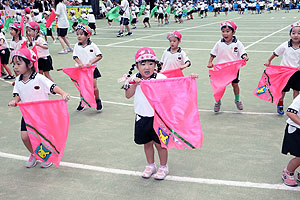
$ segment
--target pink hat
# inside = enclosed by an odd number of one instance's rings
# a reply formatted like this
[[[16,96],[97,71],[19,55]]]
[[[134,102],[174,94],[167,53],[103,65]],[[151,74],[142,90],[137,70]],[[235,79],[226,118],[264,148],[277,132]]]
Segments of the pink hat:
[[[88,34],[88,35],[92,35],[92,30],[89,26],[85,25],[83,25],[79,24],[78,26],[77,24],[76,30],[78,30],[78,29],[82,30]]]
[[[234,31],[236,31],[237,27],[235,23],[232,21],[224,21],[226,22],[222,22],[220,25],[220,29],[221,29],[225,26],[226,26],[230,27],[234,29]]]
[[[29,14],[31,12],[30,8],[26,7],[24,10],[25,12]]]
[[[290,27],[290,31],[295,27],[300,27],[300,23],[298,22],[291,24]]]
[[[21,31],[21,25],[18,23],[13,23],[9,24],[9,27],[12,28],[16,29]]]
[[[40,29],[40,28],[39,24],[36,22],[33,21],[28,23],[27,22],[26,27],[32,28],[31,29],[39,31]]]
[[[135,56],[135,61],[136,63],[146,60],[152,60],[157,61],[157,58],[155,53],[152,48],[147,47],[143,47],[141,48],[137,51],[137,52]]]
[[[1,30],[4,26],[2,22],[0,20],[0,28]]]
[[[37,59],[37,57],[35,53],[31,50],[26,47],[22,47],[24,48],[21,48],[17,50],[13,51],[12,55],[12,59],[15,56],[19,56],[23,58],[25,58],[31,61],[31,62],[35,62]]]
[[[168,40],[173,37],[175,37],[179,39],[180,41],[182,37],[182,36],[180,32],[176,31],[174,31],[172,32],[167,34],[167,38]]]

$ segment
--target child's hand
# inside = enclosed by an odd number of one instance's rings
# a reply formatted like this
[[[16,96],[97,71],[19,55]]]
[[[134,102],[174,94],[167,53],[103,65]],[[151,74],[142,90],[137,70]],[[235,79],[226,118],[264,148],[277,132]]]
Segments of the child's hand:
[[[13,100],[9,102],[8,106],[12,107],[16,107],[17,105],[17,104],[16,100]]]
[[[135,78],[132,80],[136,83],[134,84],[137,85],[141,82],[141,79],[136,77],[137,78]]]
[[[211,62],[209,62],[207,67],[209,68],[213,68],[213,63]]]
[[[41,44],[39,42],[35,42],[36,47],[37,46],[41,46]]]
[[[186,67],[187,66],[183,65],[181,66],[180,67],[181,71],[182,70],[186,68]]]
[[[267,61],[264,65],[264,66],[269,67],[270,63],[271,65],[270,61]]]
[[[191,73],[190,76],[194,79],[198,78],[198,74],[194,73]]]
[[[84,65],[81,63],[82,64],[78,64],[78,66],[81,70],[82,69]]]
[[[70,95],[67,93],[65,92],[61,95],[63,99],[67,102],[69,99],[70,101]]]
[[[247,61],[250,59],[246,56],[243,56],[243,58],[246,62]]]
[[[90,67],[92,64],[93,63],[90,63],[86,64],[86,67]]]

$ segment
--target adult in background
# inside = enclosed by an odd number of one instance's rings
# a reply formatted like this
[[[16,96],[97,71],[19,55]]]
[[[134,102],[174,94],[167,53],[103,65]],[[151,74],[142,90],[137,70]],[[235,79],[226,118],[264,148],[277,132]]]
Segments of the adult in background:
[[[73,51],[67,38],[66,38],[69,26],[69,22],[68,22],[66,5],[68,1],[66,0],[55,0],[56,7],[56,11],[55,14],[56,14],[58,18],[57,25],[58,26],[57,30],[58,38],[60,42],[63,49],[59,52],[57,53],[62,54],[66,54]],[[67,45],[67,49],[66,47]]]
[[[127,36],[133,35],[132,34],[132,32],[130,32],[129,22],[130,14],[129,8],[129,4],[127,0],[122,0],[121,3],[120,7],[124,12],[122,16],[121,15],[120,26],[120,30],[117,36],[118,37],[124,36],[123,35],[124,29],[124,25],[125,26],[128,32],[126,35]]]

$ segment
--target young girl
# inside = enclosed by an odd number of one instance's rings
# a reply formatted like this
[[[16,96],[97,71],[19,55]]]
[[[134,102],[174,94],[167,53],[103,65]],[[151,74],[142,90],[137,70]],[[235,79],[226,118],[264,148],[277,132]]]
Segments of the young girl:
[[[143,178],[150,178],[154,173],[154,178],[159,180],[163,180],[169,174],[167,162],[168,156],[168,150],[161,147],[159,139],[153,128],[154,111],[144,95],[139,84],[143,80],[158,79],[167,78],[163,75],[155,72],[155,67],[158,61],[154,52],[151,48],[143,47],[136,52],[135,59],[135,64],[131,68],[127,77],[129,78],[136,65],[139,72],[133,76],[134,84],[130,85],[124,85],[125,93],[126,98],[130,98],[134,95],[134,105],[136,116],[135,127],[134,140],[136,144],[143,144],[146,157],[148,163],[142,175]],[[160,166],[157,172],[156,169],[156,165],[154,161],[154,145],[158,152],[159,157],[160,161]],[[160,70],[160,65],[158,64],[157,72],[161,71]]]
[[[280,65],[285,66],[299,67],[300,61],[300,23],[295,23],[290,26],[290,40],[281,44],[280,46],[275,49],[273,53],[269,59],[265,64],[265,66],[269,66],[269,65],[274,58],[282,55],[282,59]],[[283,102],[285,95],[285,93],[289,91],[291,87],[293,90],[293,96],[295,99],[298,95],[300,90],[300,72],[298,71],[292,75],[285,87],[282,91],[282,96],[279,100],[278,102],[277,109],[278,114],[282,115],[284,114],[284,110]]]
[[[87,11],[89,12],[87,16],[88,22],[88,26],[94,31],[94,35],[96,35],[96,21],[95,17],[93,13],[93,11],[94,10],[90,9]]]
[[[287,155],[289,153],[294,156],[296,156],[294,158],[290,160],[287,166],[283,171],[282,176],[284,183],[285,184],[289,186],[294,187],[298,186],[297,182],[295,181],[294,174],[295,170],[300,166],[300,95],[294,99],[292,104],[288,107],[287,112],[288,119],[282,146],[282,153]],[[297,181],[299,181],[300,183],[300,174],[298,171],[297,176]]]
[[[191,65],[191,61],[189,59],[187,55],[179,46],[182,36],[178,31],[173,31],[167,35],[167,39],[168,39],[170,43],[170,47],[164,51],[160,63],[162,66],[162,72],[168,70],[176,69],[180,68],[182,70]]]
[[[94,93],[97,105],[97,111],[102,111],[103,107],[101,101],[99,97],[99,90],[97,86],[97,78],[101,77],[101,75],[97,67],[97,65],[98,61],[102,59],[102,54],[96,44],[90,41],[90,36],[92,35],[92,31],[89,27],[85,25],[85,26],[79,24],[76,29],[78,42],[75,46],[74,49],[73,54],[73,58],[77,64],[80,69],[84,66],[89,67],[95,64],[96,66],[94,72]],[[78,105],[77,110],[78,111],[83,111],[84,109],[80,101],[79,107]]]
[[[50,74],[50,70],[53,70],[52,62],[52,58],[51,58],[47,42],[44,39],[39,33],[40,29],[40,26],[35,22],[31,22],[26,24],[26,30],[29,36],[32,38],[33,46],[36,45],[38,60],[38,66],[39,72],[40,74],[44,74],[46,77],[52,81],[54,81],[53,80]]]
[[[14,79],[15,78],[12,72],[7,64],[9,63],[10,53],[9,49],[4,33],[1,31],[3,27],[4,27],[2,22],[0,20],[0,56],[1,64],[6,71],[7,71],[8,75],[5,77],[3,78],[6,80]]]
[[[52,32],[52,28],[51,25],[48,29],[47,27],[47,31],[45,36],[45,40],[47,43],[47,36],[50,36],[52,38],[53,42],[53,45],[56,41],[55,38],[53,36]],[[43,20],[47,21],[45,20],[50,16],[50,12],[49,11],[45,11],[44,14],[45,19]]]
[[[233,21],[226,21],[222,23],[221,22],[220,30],[221,28],[223,38],[215,44],[215,45],[211,52],[209,61],[208,65],[208,69],[214,67],[212,62],[216,56],[217,58],[217,64],[243,59],[248,62],[248,57],[244,47],[242,43],[238,40],[236,38],[234,35],[236,31],[237,27]],[[238,110],[243,110],[243,105],[241,101],[240,100],[240,91],[238,83],[239,83],[239,71],[236,79],[232,81],[232,86],[234,91],[235,99],[235,103],[237,107]],[[221,100],[217,102],[216,102],[214,106],[214,110],[215,112],[219,112],[221,105]]]
[[[9,106],[15,107],[19,101],[26,102],[44,100],[48,100],[48,94],[52,93],[53,94],[57,93],[61,95],[63,99],[67,101],[70,99],[70,95],[62,90],[51,81],[45,77],[41,75],[36,73],[33,64],[36,60],[36,56],[34,52],[26,48],[22,48],[13,52],[12,58],[14,66],[14,70],[20,75],[17,77],[13,92],[14,99],[9,102]],[[32,147],[27,131],[24,119],[22,116],[21,125],[21,137],[24,144],[31,154],[28,161],[26,163],[26,168],[31,168],[35,166],[37,162],[36,158],[34,156]],[[50,167],[53,163],[49,163],[41,162],[41,168],[46,168]]]

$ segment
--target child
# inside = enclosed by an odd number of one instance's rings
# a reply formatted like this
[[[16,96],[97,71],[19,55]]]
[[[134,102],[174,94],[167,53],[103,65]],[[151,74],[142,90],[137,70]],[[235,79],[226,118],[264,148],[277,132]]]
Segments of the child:
[[[141,80],[160,79],[167,78],[163,75],[155,72],[155,67],[158,61],[154,52],[151,48],[143,47],[136,52],[135,59],[135,63],[130,70],[128,76],[129,78],[136,65],[139,73],[135,74],[133,79],[135,83],[131,85],[124,85],[125,93],[126,98],[130,98],[134,95],[134,106],[136,115],[134,136],[134,140],[136,144],[143,144],[146,157],[148,163],[142,175],[143,178],[150,178],[154,173],[154,178],[158,180],[163,180],[169,174],[167,162],[168,156],[168,150],[161,147],[159,139],[153,128],[154,111],[144,95],[139,84]],[[157,149],[160,161],[160,166],[157,172],[156,170],[156,165],[154,161],[154,145]],[[160,70],[160,65],[158,64],[157,72],[161,71]]]
[[[8,75],[5,77],[3,78],[6,80],[10,80],[15,78],[15,77],[12,73],[12,72],[7,64],[9,63],[10,53],[8,45],[6,41],[5,35],[4,34],[1,30],[4,27],[2,22],[0,22],[0,57],[1,64],[6,71],[7,71]],[[2,70],[1,71],[2,73]]]
[[[161,4],[159,4],[157,9],[158,15],[158,25],[163,25],[164,13],[163,9],[163,5]]]
[[[52,38],[53,42],[53,45],[56,41],[55,38],[53,36],[52,32],[52,28],[51,25],[48,29],[47,27],[47,32],[45,36],[45,40],[47,43],[47,36],[50,36]],[[45,19],[46,19],[50,16],[50,12],[49,11],[45,11],[44,16],[46,18],[43,20],[47,21]],[[70,13],[72,11],[71,9]]]
[[[81,14],[80,18],[85,19],[87,19],[86,9],[81,9]]]
[[[74,33],[76,30],[76,26],[77,28],[78,22],[77,17],[75,15],[75,11],[74,10],[70,10],[71,20],[73,23],[72,28]]]
[[[33,16],[32,20],[38,23],[41,23],[42,21],[42,16],[40,14],[38,9],[34,9],[33,12],[34,18]]]
[[[110,28],[112,28],[112,25],[113,19],[109,19],[108,16],[106,16],[107,22]],[[111,9],[111,7],[107,7],[106,9],[106,13],[108,13]]]
[[[21,23],[22,18],[21,11],[22,10],[16,10],[15,21],[17,23]]]
[[[14,51],[12,58],[14,65],[14,69],[19,75],[16,80],[16,83],[14,87],[13,92],[14,99],[9,102],[9,106],[15,107],[19,101],[26,102],[44,100],[48,100],[48,94],[52,93],[53,94],[57,93],[61,95],[63,99],[67,101],[70,99],[70,95],[62,90],[51,81],[45,77],[35,72],[33,64],[36,60],[36,56],[34,52],[26,48],[21,48],[21,49]],[[22,116],[21,125],[21,137],[24,144],[31,154],[28,161],[26,163],[26,168],[31,168],[35,166],[37,162],[36,158],[34,156],[32,147],[27,131],[24,119]],[[49,163],[41,162],[41,168],[46,168],[50,167],[53,163]]]
[[[99,97],[99,90],[97,86],[97,78],[101,77],[101,75],[97,67],[97,62],[102,59],[102,54],[96,44],[90,41],[90,36],[92,35],[92,31],[88,26],[84,26],[79,24],[76,29],[78,42],[75,46],[74,49],[73,54],[73,58],[77,64],[80,69],[84,66],[89,67],[94,64],[96,65],[94,72],[94,93],[97,105],[97,108],[96,108],[98,112],[102,111],[103,107],[101,101]],[[83,111],[84,109],[80,101],[79,107],[78,105],[77,111]]]
[[[93,13],[93,10],[91,9],[88,10],[89,14],[87,16],[88,22],[88,26],[94,31],[94,35],[96,35],[96,21],[95,17]]]
[[[168,25],[169,23],[169,14],[167,12],[168,6],[169,5],[165,3],[164,6],[164,13],[165,25]]]
[[[132,29],[136,29],[136,25],[137,19],[135,10],[133,10],[131,10],[131,20],[132,18],[131,23],[132,27],[133,25]],[[131,5],[131,9],[133,9],[134,8],[135,9],[135,6],[134,4],[132,7]]]
[[[283,170],[282,177],[283,180],[285,185],[293,187],[299,186],[295,180],[294,175],[295,170],[300,166],[300,96],[297,96],[293,101],[293,103],[288,107],[287,112],[288,119],[282,146],[282,153],[287,155],[289,153],[295,157],[289,161],[287,167]],[[298,171],[297,176],[297,181],[299,181],[300,183],[300,174]]]
[[[300,36],[299,38],[300,30],[300,23],[295,23],[290,26],[290,40],[281,44],[279,47],[277,47],[269,59],[265,64],[265,66],[269,66],[274,58],[282,55],[282,59],[280,65],[285,66],[299,67],[300,59],[300,48],[299,50],[300,42]],[[298,71],[292,75],[285,87],[282,91],[282,96],[279,100],[278,102],[277,109],[278,114],[283,115],[284,113],[283,107],[283,102],[285,95],[285,93],[289,91],[291,87],[293,90],[293,96],[295,99],[298,95],[300,90],[300,72]]]
[[[150,15],[150,7],[148,4],[145,8],[145,12],[144,10],[145,15],[143,20],[144,28],[147,28],[146,22],[147,23],[149,28],[151,28],[150,21],[149,23]]]
[[[40,74],[44,74],[46,77],[52,81],[54,81],[53,80],[50,74],[50,70],[53,70],[52,61],[47,42],[40,36],[39,32],[40,30],[40,26],[35,22],[31,22],[26,24],[26,30],[29,36],[32,38],[33,46],[36,45],[38,61],[38,66],[39,72]]]
[[[25,11],[24,22],[25,28],[26,26],[26,24],[32,21],[33,21],[30,12],[31,14],[31,12],[30,8],[27,7],[23,10]],[[31,47],[32,45],[32,40],[30,36],[29,36],[27,32],[26,31],[26,36],[28,40],[28,44],[29,42],[28,46]]]
[[[168,39],[170,43],[170,47],[164,51],[160,63],[162,66],[162,72],[168,70],[176,69],[180,68],[182,70],[191,65],[191,61],[189,59],[187,55],[179,46],[182,36],[178,31],[173,31],[167,35],[167,39]]]
[[[244,47],[242,43],[239,40],[238,41],[234,35],[236,31],[237,27],[233,21],[226,21],[222,23],[221,23],[222,39],[216,43],[214,47],[211,52],[209,62],[208,64],[208,68],[212,68],[213,66],[212,60],[213,61],[216,56],[217,58],[217,64],[243,59],[248,62],[248,57]],[[235,103],[237,107],[238,110],[243,110],[243,105],[241,101],[240,100],[240,91],[238,83],[239,83],[239,71],[236,79],[232,81],[232,86],[234,91],[235,99]],[[219,112],[221,105],[221,100],[215,103],[214,108],[214,112]]]

